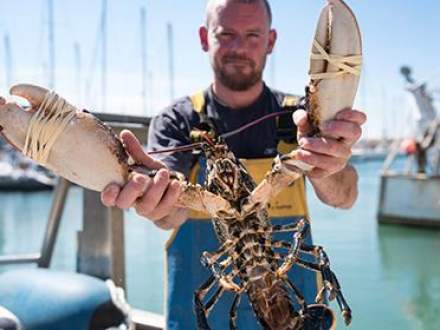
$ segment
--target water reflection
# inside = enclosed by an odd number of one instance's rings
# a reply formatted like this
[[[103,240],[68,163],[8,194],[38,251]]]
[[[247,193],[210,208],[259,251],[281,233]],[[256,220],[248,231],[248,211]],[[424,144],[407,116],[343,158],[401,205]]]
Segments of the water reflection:
[[[413,319],[418,324],[420,329],[425,329],[429,330],[440,329],[440,263],[436,252],[440,250],[440,231],[392,226],[378,226],[378,238],[381,264],[385,279],[392,288],[391,292],[401,296],[399,300],[402,302],[401,313]]]

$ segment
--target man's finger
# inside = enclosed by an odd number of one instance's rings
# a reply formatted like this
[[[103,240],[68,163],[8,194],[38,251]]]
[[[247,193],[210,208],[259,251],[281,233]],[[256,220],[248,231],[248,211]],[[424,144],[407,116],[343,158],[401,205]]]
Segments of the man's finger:
[[[156,226],[164,230],[169,230],[180,227],[188,218],[188,213],[187,209],[181,208],[175,208],[169,215],[159,220],[153,222]]]
[[[331,173],[335,173],[341,170],[345,167],[346,163],[346,159],[338,158],[331,156],[320,154],[315,153],[305,150],[299,150],[297,153],[298,160],[302,161],[316,168],[321,169],[327,171]]]
[[[296,126],[298,127],[298,131],[300,131],[303,133],[307,132],[310,128],[310,126],[308,120],[308,115],[306,111],[302,110],[298,110],[293,113],[293,120]]]
[[[118,185],[114,184],[109,184],[103,191],[101,194],[101,201],[105,206],[110,207],[114,207],[116,204],[116,200],[118,196],[121,189]]]
[[[366,114],[360,111],[351,109],[344,109],[336,114],[335,119],[347,121],[355,123],[359,125],[363,125],[366,122],[367,118]]]
[[[0,105],[5,105],[6,103],[6,99],[0,96]]]
[[[302,149],[310,151],[315,153],[327,155],[338,158],[347,159],[351,156],[351,150],[348,145],[337,140],[329,138],[302,138],[299,140],[299,144]]]
[[[140,174],[135,174],[131,180],[129,180],[121,191],[116,201],[116,206],[119,208],[124,209],[132,207],[138,198],[143,195],[144,192],[147,188],[150,183],[151,179],[147,176]]]
[[[166,167],[163,163],[146,154],[139,141],[136,137],[132,132],[127,130],[123,130],[120,135],[121,139],[123,142],[127,151],[137,164],[142,164],[150,169],[158,169]]]
[[[174,180],[169,185],[163,197],[154,210],[150,213],[149,217],[152,219],[159,219],[164,217],[168,215],[176,203],[176,202],[179,197],[181,190],[179,182]]]
[[[330,120],[320,125],[320,129],[322,136],[329,137],[336,139],[342,138],[346,144],[350,145],[350,146],[357,142],[357,140],[361,137],[362,131],[361,127],[356,123],[340,120]]]
[[[161,200],[168,186],[170,178],[169,177],[169,172],[163,169],[159,170],[153,179],[146,192],[136,201],[135,206],[136,211],[139,215],[151,218],[151,213],[157,206]]]

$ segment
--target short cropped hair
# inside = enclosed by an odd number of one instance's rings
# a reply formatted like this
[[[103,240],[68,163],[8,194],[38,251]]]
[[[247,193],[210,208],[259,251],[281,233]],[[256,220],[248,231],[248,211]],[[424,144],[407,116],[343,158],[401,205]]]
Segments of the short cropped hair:
[[[269,22],[269,26],[271,26],[272,22],[272,11],[268,0],[230,0],[228,1],[234,2],[250,4],[253,4],[262,1],[265,7],[268,16]],[[210,14],[211,3],[216,0],[207,0],[205,24],[208,28],[210,17],[211,12]]]

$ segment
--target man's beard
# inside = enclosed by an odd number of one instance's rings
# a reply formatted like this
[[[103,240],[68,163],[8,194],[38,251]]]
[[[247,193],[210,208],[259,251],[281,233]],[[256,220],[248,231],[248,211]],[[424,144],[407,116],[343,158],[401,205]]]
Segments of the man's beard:
[[[256,85],[256,84],[262,80],[263,69],[264,67],[264,61],[261,69],[257,69],[255,62],[246,58],[239,56],[229,56],[222,58],[222,65],[216,65],[215,70],[215,74],[217,78],[223,85],[231,90],[236,91],[245,91]],[[251,68],[251,72],[246,74],[238,70],[234,73],[228,73],[225,67],[229,61],[233,61],[234,60],[239,60],[248,61]]]

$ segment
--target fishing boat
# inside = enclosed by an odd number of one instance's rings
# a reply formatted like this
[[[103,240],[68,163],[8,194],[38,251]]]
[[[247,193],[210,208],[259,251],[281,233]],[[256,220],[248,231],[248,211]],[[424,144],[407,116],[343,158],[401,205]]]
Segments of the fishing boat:
[[[440,118],[435,109],[433,99],[424,83],[417,83],[411,76],[411,68],[402,66],[401,72],[408,84],[407,90],[411,93],[415,102],[415,109],[417,113],[416,129],[412,137],[402,140],[398,140],[393,146],[389,155],[385,161],[381,175],[380,194],[378,217],[379,223],[435,227],[440,228]],[[399,168],[395,166],[397,155],[403,148],[407,155],[404,165]]]

